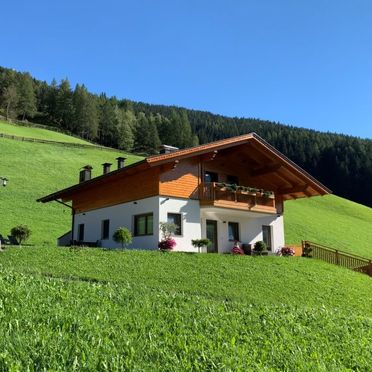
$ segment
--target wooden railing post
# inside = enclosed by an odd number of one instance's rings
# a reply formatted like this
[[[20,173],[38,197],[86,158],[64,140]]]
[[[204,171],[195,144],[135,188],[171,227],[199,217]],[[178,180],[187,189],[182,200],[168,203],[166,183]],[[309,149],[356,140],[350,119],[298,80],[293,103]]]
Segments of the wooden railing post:
[[[338,250],[335,250],[336,262],[337,265],[339,265],[339,254]]]

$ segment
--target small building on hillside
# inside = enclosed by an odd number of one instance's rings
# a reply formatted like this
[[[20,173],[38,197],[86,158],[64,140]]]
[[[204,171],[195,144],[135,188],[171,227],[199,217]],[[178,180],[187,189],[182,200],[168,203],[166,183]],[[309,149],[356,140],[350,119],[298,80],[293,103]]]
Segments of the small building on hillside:
[[[264,240],[269,250],[274,251],[284,245],[284,227],[283,223],[284,205],[285,200],[329,194],[330,190],[285,156],[257,135],[252,133],[180,150],[166,145],[159,155],[150,156],[139,162],[126,166],[123,158],[118,158],[118,168],[110,172],[110,163],[103,164],[103,174],[91,179],[91,167],[87,166],[80,173],[80,183],[41,198],[37,201],[43,202],[58,201],[65,204],[71,201],[72,215],[72,229],[64,238],[81,243],[96,243],[100,246],[108,248],[120,247],[112,238],[113,233],[119,226],[127,227],[133,233],[133,241],[130,247],[141,249],[156,249],[161,236],[159,229],[159,222],[172,222],[178,226],[174,237],[177,243],[175,250],[193,252],[198,251],[191,245],[191,240],[207,237],[213,242],[207,251],[214,252],[229,252],[235,240],[248,244],[253,244],[257,241]]]

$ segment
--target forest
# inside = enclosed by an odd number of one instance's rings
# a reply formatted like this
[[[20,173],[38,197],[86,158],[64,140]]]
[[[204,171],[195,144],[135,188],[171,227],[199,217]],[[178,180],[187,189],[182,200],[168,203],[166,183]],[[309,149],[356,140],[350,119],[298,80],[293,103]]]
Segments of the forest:
[[[255,132],[330,188],[335,194],[372,207],[371,185],[372,181],[372,140],[332,133],[326,133],[253,118],[227,117],[206,112],[171,106],[147,104],[109,96],[104,93],[93,94],[81,83],[72,88],[67,78],[58,82],[54,80],[50,83],[33,78],[28,72],[18,72],[12,69],[0,67],[0,114],[8,120],[19,120],[51,126],[60,131],[76,135],[96,143],[144,155],[157,153],[160,143],[183,148],[251,132]]]

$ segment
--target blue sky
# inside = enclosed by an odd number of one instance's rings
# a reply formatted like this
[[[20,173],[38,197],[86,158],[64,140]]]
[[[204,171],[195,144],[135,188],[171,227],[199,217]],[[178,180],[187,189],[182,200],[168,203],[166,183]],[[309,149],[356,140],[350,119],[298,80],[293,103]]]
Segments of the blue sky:
[[[45,1],[27,1],[11,0],[1,4],[0,65],[28,72],[42,80],[69,78],[72,84],[84,83],[91,91],[150,103],[171,104],[232,116],[254,117],[326,131],[339,132],[372,138],[372,1],[368,0],[267,0],[205,1],[183,0],[89,1],[83,0]]]

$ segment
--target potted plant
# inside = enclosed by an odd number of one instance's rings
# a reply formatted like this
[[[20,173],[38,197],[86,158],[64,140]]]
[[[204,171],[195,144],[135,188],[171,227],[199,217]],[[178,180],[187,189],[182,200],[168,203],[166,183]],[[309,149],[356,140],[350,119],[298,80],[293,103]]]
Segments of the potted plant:
[[[253,250],[256,255],[262,255],[264,251],[266,251],[267,246],[266,245],[264,241],[258,241],[254,244],[254,248]]]
[[[303,248],[302,255],[302,257],[312,257],[311,253],[312,251],[312,250],[311,246],[307,243],[306,242]]]
[[[195,248],[198,248],[198,252],[200,253],[203,247],[204,248],[208,248],[206,247],[210,246],[211,242],[209,239],[205,238],[201,239],[197,239],[191,240],[192,244]]]
[[[294,256],[295,254],[295,250],[291,247],[282,247],[281,250],[281,256]]]

